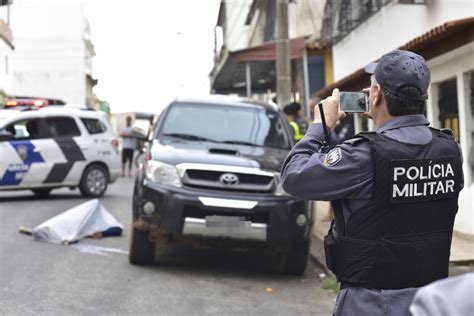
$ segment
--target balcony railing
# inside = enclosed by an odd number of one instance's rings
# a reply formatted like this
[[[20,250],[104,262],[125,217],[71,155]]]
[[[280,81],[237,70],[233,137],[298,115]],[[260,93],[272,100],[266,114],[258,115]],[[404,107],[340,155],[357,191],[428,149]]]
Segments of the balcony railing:
[[[344,37],[359,25],[381,9],[384,6],[394,0],[341,0],[337,1],[326,1],[321,37],[325,40],[332,41],[333,44],[336,43]]]

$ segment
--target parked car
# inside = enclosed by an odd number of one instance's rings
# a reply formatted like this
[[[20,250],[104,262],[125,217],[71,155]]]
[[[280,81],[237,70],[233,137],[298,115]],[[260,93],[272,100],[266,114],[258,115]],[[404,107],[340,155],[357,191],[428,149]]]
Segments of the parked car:
[[[101,197],[105,192],[108,185],[116,180],[120,173],[120,161],[117,142],[105,117],[102,112],[54,106],[49,106],[42,108],[29,107],[18,109],[11,108],[0,111],[0,190],[17,190],[28,189],[40,196],[47,196],[53,189],[61,187],[79,188],[83,196],[92,197]]]
[[[264,247],[278,254],[278,266],[283,273],[302,274],[305,270],[310,242],[309,236],[313,222],[313,210],[311,202],[296,199],[284,192],[280,184],[280,168],[293,143],[290,127],[281,112],[270,105],[249,100],[224,96],[214,96],[200,99],[177,99],[164,110],[157,123],[151,143],[146,154],[145,161],[136,178],[133,201],[133,222],[130,242],[129,261],[133,264],[149,264],[160,258],[160,249],[182,239],[188,239],[233,247],[251,246]]]

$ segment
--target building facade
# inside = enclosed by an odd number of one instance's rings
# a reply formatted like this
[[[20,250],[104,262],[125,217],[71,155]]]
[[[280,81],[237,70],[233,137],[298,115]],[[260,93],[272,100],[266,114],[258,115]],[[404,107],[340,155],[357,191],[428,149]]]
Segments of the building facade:
[[[335,4],[326,6],[325,24],[323,28],[322,37],[332,39],[333,62],[335,82],[318,91],[317,95],[322,98],[329,96],[333,88],[349,91],[357,91],[369,85],[369,77],[362,68],[367,64],[377,60],[385,53],[398,48],[414,51],[426,59],[431,71],[431,84],[429,88],[429,98],[427,102],[426,115],[435,128],[451,128],[463,151],[465,187],[460,196],[458,213],[454,229],[459,233],[474,236],[474,186],[473,182],[474,172],[474,15],[474,2],[467,0],[434,0],[428,1],[416,0],[380,1],[370,0],[366,1],[342,0]],[[354,116],[356,131],[374,129],[373,124]]]
[[[246,95],[264,101],[269,101],[275,96],[276,88],[276,48],[275,39],[276,5],[277,1],[271,0],[260,0],[246,1],[226,0],[221,2],[216,28],[216,51],[215,64],[210,76],[212,92],[217,93]],[[319,36],[314,35],[320,33],[324,11],[324,1],[301,0],[303,1],[288,1],[288,23],[290,54],[292,73],[292,100],[308,104],[310,93],[332,82],[332,74],[331,51],[328,47],[319,42]]]
[[[12,83],[11,66],[11,56],[14,48],[13,43],[12,30],[10,26],[9,20],[11,11],[11,1],[3,0],[0,3],[0,108],[4,101],[11,92]]]
[[[11,26],[19,31],[14,33],[15,50],[12,56],[12,94],[18,96],[34,96],[61,99],[68,103],[93,107],[95,97],[91,89],[97,82],[92,76],[92,59],[95,54],[90,35],[89,25],[84,15],[81,1],[77,0],[66,1],[50,0],[36,2],[24,0],[18,0],[12,5]]]

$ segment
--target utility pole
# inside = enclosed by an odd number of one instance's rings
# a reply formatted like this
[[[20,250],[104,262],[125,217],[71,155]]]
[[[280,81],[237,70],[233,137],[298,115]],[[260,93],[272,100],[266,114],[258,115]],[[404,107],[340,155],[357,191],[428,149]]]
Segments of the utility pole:
[[[291,75],[290,50],[288,36],[288,0],[277,0],[275,29],[276,39],[276,69],[277,91],[277,104],[281,108],[290,103],[291,97]]]

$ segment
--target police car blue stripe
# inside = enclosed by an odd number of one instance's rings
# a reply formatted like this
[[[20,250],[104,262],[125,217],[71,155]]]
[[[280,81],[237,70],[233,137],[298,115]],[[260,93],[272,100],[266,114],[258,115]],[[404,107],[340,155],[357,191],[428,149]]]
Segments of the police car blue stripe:
[[[35,151],[36,148],[32,142],[27,140],[21,141],[10,141],[9,144],[15,149],[23,163],[12,164],[8,165],[7,170],[0,180],[0,186],[15,185],[19,185],[23,179],[24,175],[29,171],[31,164],[36,163],[44,163],[44,160],[40,153]]]
[[[30,141],[24,140],[26,141],[11,141],[10,144],[14,147],[18,154],[25,164],[29,166],[33,163],[39,163],[44,162],[44,160],[41,155],[40,153],[35,151],[36,148],[32,142]]]

